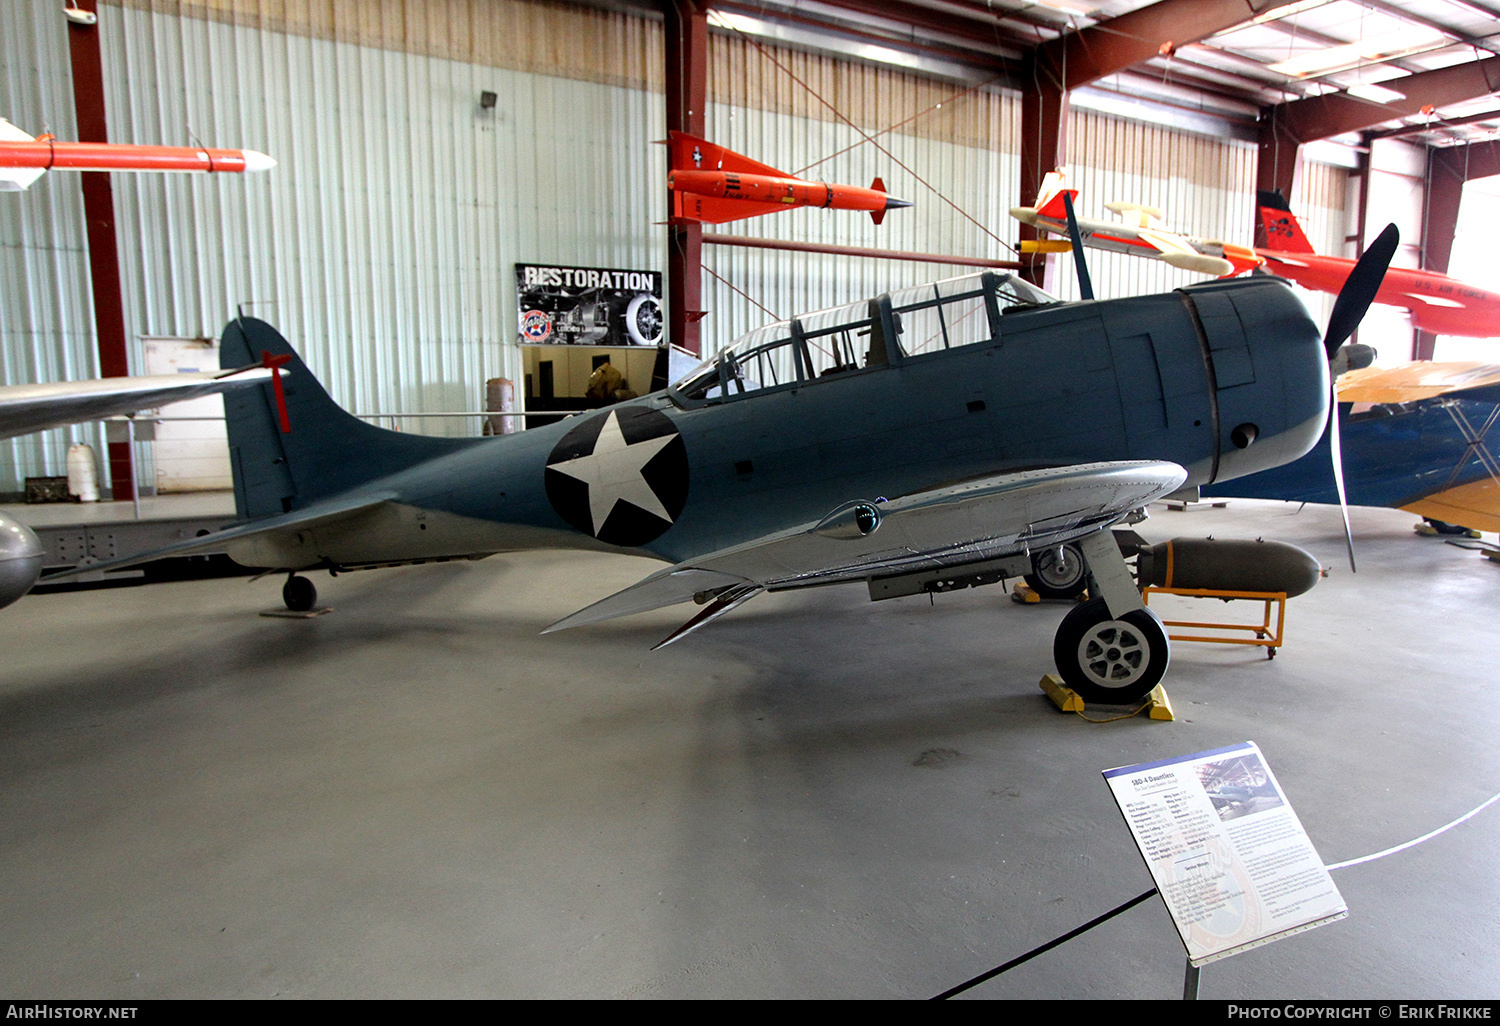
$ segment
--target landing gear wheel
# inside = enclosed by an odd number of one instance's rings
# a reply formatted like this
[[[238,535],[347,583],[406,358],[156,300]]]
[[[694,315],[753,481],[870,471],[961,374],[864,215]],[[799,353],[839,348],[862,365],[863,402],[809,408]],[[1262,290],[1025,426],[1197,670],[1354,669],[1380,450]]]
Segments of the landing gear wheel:
[[[1170,660],[1170,647],[1166,630],[1156,614],[1147,609],[1131,610],[1118,619],[1112,619],[1103,598],[1091,600],[1071,610],[1059,626],[1054,642],[1054,659],[1064,682],[1086,702],[1129,704],[1144,698],[1162,679]]]
[[[1059,549],[1055,547],[1039,551],[1032,555],[1033,572],[1024,576],[1025,582],[1041,597],[1047,599],[1074,599],[1087,588],[1088,577],[1086,562],[1080,548],[1070,543],[1061,547],[1062,560],[1059,562]]]
[[[289,610],[296,612],[308,612],[315,606],[317,596],[316,587],[310,579],[293,575],[289,577],[283,587],[282,595],[284,603]]]

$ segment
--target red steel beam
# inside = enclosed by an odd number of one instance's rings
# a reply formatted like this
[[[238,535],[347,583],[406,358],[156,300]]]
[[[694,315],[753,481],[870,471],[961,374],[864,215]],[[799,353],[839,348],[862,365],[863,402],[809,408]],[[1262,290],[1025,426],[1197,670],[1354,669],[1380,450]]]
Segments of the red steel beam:
[[[110,175],[106,172],[84,172],[80,175],[84,204],[93,302],[101,376],[127,376],[129,371],[123,303]],[[68,21],[68,32],[78,137],[83,142],[107,142],[102,60],[97,25]],[[118,502],[133,498],[133,455],[129,442],[108,443],[112,498]],[[76,7],[97,15],[97,0],[77,0]]]
[[[1004,46],[1024,48],[1027,44],[1014,29],[999,25],[999,12],[994,16],[967,16],[951,9],[941,11],[900,0],[823,0],[827,5],[937,33],[991,50]],[[778,16],[777,8],[766,8],[759,16],[773,18]]]
[[[1045,174],[1066,164],[1066,124],[1068,116],[1068,95],[1057,84],[1038,75],[1022,93],[1019,204],[1029,204],[1036,200]],[[1046,272],[1050,264],[1047,254],[1038,253],[1027,258],[1022,273],[1023,278],[1040,287],[1045,287]],[[1020,237],[1023,241],[1039,239],[1040,233],[1034,226],[1021,224]]]
[[[1386,81],[1381,84],[1402,93],[1404,98],[1380,104],[1341,92],[1291,101],[1267,109],[1262,115],[1262,122],[1270,122],[1270,130],[1281,143],[1295,145],[1369,128],[1399,118],[1419,114],[1424,106],[1432,104],[1435,108],[1500,92],[1500,56],[1481,61],[1466,63]]]
[[[1163,0],[1075,32],[1071,32],[1036,47],[1037,70],[1064,89],[1071,90],[1158,56],[1164,48],[1194,43],[1241,24],[1258,15],[1293,2],[1289,0]]]
[[[708,41],[707,4],[686,0],[662,0],[665,35],[666,128],[702,137],[706,129]],[[702,305],[701,224],[668,225],[668,342],[696,356],[700,354]],[[669,196],[667,209],[672,209]]]

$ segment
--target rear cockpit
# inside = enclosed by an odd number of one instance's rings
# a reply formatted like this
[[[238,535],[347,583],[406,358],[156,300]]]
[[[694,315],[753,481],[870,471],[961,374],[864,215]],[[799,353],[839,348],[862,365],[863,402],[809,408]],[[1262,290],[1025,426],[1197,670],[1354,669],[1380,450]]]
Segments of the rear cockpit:
[[[898,290],[870,300],[824,310],[758,328],[741,337],[732,346],[705,361],[669,388],[668,394],[684,407],[720,402],[774,389],[790,388],[843,374],[857,373],[975,343],[997,341],[1001,334],[1001,317],[1008,311],[1059,302],[1056,298],[1010,273],[983,272]]]

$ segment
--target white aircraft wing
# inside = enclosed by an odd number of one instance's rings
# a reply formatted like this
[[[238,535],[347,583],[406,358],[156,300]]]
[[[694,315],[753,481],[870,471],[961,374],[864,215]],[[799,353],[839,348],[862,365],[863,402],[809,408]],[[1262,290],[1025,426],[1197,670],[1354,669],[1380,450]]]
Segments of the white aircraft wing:
[[[1230,261],[1201,253],[1195,249],[1182,237],[1174,233],[1147,228],[1137,229],[1138,237],[1149,244],[1159,252],[1164,262],[1181,269],[1219,276],[1233,273],[1234,267]]]
[[[709,607],[661,644],[674,641],[760,592],[908,574],[962,566],[1074,540],[1112,525],[1130,512],[1181,487],[1187,472],[1174,463],[1144,461],[1099,463],[995,475],[883,502],[861,501],[846,503],[821,520],[681,562],[549,626],[544,634],[696,599]]]
[[[1408,292],[1403,294],[1409,298],[1420,301],[1426,305],[1454,309],[1464,309],[1467,305],[1460,301],[1449,298],[1414,292]]]
[[[217,393],[270,380],[273,371],[265,368],[250,368],[237,371],[197,372],[172,375],[110,378],[49,384],[27,384],[0,386],[0,439],[70,424],[90,421]]]

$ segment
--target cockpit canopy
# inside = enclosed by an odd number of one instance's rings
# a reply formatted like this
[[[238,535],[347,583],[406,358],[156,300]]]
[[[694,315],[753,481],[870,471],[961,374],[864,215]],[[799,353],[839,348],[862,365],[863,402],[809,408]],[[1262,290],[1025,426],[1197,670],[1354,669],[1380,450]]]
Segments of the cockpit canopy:
[[[822,378],[867,369],[968,344],[999,340],[1002,315],[1011,310],[1059,302],[1055,297],[1010,273],[982,272],[899,290],[876,298],[808,314],[755,329],[718,354],[705,360],[668,389],[675,399],[690,405],[731,399],[756,392],[816,381]]]

